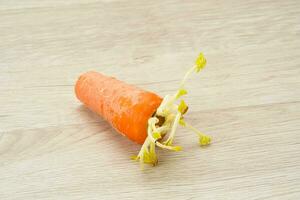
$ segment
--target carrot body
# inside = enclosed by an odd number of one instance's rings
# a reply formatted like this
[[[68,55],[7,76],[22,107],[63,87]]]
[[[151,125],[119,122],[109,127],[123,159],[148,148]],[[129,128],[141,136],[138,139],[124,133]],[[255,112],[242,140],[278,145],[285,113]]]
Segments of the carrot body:
[[[75,86],[76,97],[90,109],[100,115],[106,120],[120,133],[126,136],[133,141],[134,141],[142,145],[147,136],[147,124],[148,120],[160,105],[162,100],[162,98],[155,94],[141,89],[132,85],[127,84],[112,77],[109,77],[96,72],[88,72],[80,76]]]

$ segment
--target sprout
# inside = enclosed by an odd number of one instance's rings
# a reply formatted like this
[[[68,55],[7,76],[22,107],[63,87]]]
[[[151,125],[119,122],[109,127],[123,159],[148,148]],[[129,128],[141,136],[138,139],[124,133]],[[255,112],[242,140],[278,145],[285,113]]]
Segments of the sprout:
[[[201,132],[197,129],[191,125],[185,122],[184,121],[185,127],[187,127],[188,128],[197,134],[199,138],[199,143],[201,146],[205,146],[210,144],[211,141],[211,137]]]
[[[158,163],[158,159],[155,150],[155,144],[152,142],[147,138],[144,143],[138,155],[136,156],[132,156],[131,159],[138,161],[139,159],[142,169],[143,167],[143,163],[150,164],[152,164],[154,166]]]
[[[177,112],[175,119],[174,119],[170,134],[169,135],[168,139],[166,140],[164,144],[168,145],[172,145],[175,135],[175,134],[179,121],[181,117],[181,113],[179,112]]]
[[[202,136],[199,136],[199,142],[201,146],[205,146],[209,145],[211,141],[211,137],[210,137],[206,135]]]
[[[178,110],[182,115],[186,113],[188,109],[188,107],[185,102],[186,101],[182,100],[181,101],[178,107]]]
[[[157,132],[154,132],[153,134],[153,138],[157,140],[162,138],[161,133]]]
[[[197,73],[201,71],[205,66],[206,64],[206,60],[203,54],[204,53],[200,53],[197,59],[196,60],[196,65],[195,69]]]
[[[189,124],[184,121],[183,115],[187,112],[188,108],[184,100],[181,100],[179,104],[175,103],[179,98],[187,94],[187,92],[184,88],[184,84],[191,73],[195,71],[198,72],[203,69],[206,64],[206,59],[201,52],[196,61],[196,65],[189,69],[184,76],[176,93],[172,95],[166,95],[163,100],[161,104],[157,109],[155,113],[152,117],[148,119],[148,124],[147,133],[148,135],[137,156],[132,156],[132,159],[139,161],[142,167],[143,163],[152,164],[153,166],[157,165],[158,161],[157,155],[155,150],[156,146],[165,149],[169,150],[178,151],[182,150],[182,146],[172,146],[175,138],[175,134],[178,124],[182,126],[190,129],[194,132],[199,136],[199,142],[202,147],[211,143],[211,138],[198,130]],[[168,138],[164,140],[164,137],[168,134]]]
[[[174,149],[176,151],[181,151],[182,149],[182,147],[180,146],[174,146],[173,150]]]
[[[183,126],[184,128],[186,125],[186,124],[183,118],[182,117],[179,121],[179,125]]]
[[[187,94],[187,91],[184,89],[179,89],[176,95],[176,99],[180,98],[182,96]]]

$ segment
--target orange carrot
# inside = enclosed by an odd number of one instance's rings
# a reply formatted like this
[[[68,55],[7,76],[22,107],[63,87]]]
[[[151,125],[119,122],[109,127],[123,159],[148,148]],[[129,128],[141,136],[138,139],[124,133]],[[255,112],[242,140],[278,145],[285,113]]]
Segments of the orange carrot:
[[[112,77],[109,77],[96,72],[88,72],[80,76],[75,87],[76,97],[90,109],[100,115],[112,125],[118,132],[127,137],[136,143],[143,144],[138,155],[133,157],[134,160],[139,160],[141,164],[146,163],[156,165],[158,161],[155,149],[157,147],[165,149],[177,151],[181,150],[181,146],[173,146],[176,130],[179,125],[188,128],[197,134],[199,138],[199,145],[204,146],[209,145],[211,141],[210,137],[202,133],[185,121],[184,116],[188,109],[187,105],[181,97],[187,94],[185,87],[185,83],[189,75],[193,72],[199,73],[203,69],[206,64],[206,60],[201,52],[197,59],[194,66],[187,71],[183,78],[177,91],[171,95],[166,95],[163,99],[154,93],[146,91],[132,85],[127,84]]]
[[[127,84],[112,77],[109,77],[96,72],[88,72],[82,75],[81,75],[76,84],[75,91],[78,99],[83,103],[91,110],[99,114],[113,126],[119,133],[140,144],[143,144],[147,136],[147,121],[154,113],[162,101],[162,98],[155,94],[141,89],[132,85]]]

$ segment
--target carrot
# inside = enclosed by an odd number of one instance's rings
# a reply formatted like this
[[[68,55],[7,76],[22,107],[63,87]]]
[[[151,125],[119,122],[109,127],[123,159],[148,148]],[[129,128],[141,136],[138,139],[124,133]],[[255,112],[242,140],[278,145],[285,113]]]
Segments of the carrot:
[[[126,136],[133,141],[142,145],[147,136],[147,124],[148,120],[154,113],[162,101],[162,98],[155,94],[141,89],[132,85],[127,84],[112,77],[109,77],[97,72],[87,72],[79,77],[75,87],[75,91],[78,99],[86,105],[91,110],[99,114],[106,120],[120,133]]]
[[[140,151],[137,156],[131,157],[135,160],[139,160],[141,164],[146,163],[156,165],[158,161],[156,153],[156,147],[170,150],[179,151],[183,148],[179,146],[173,146],[176,130],[179,125],[188,128],[197,134],[199,138],[199,142],[202,147],[210,144],[211,138],[201,132],[185,121],[184,116],[189,108],[182,97],[188,93],[185,87],[185,82],[192,72],[200,72],[206,64],[206,60],[201,52],[193,67],[188,70],[184,76],[177,91],[171,95],[166,95],[163,99],[154,93],[146,91],[132,85],[127,84],[114,78],[95,72],[88,72],[80,76],[76,84],[75,89],[76,95],[79,100],[85,104],[88,108],[97,113],[110,123],[118,132],[139,144],[143,144]]]

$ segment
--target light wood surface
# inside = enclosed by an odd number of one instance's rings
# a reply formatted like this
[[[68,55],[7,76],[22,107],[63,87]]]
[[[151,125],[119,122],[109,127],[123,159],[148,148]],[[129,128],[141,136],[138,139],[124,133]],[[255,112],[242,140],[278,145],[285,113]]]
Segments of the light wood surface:
[[[290,1],[259,0],[253,1],[228,0],[224,1],[192,1],[166,0],[162,1],[130,0],[123,1],[93,0],[44,0],[10,1],[0,0],[0,194],[0,200],[25,199],[184,199],[300,199],[300,1]],[[192,124],[213,137],[213,144],[207,148],[200,148],[197,143],[197,137],[187,130],[179,129],[176,143],[184,147],[184,151],[178,153],[159,151],[160,163],[156,168],[148,167],[142,172],[138,164],[130,160],[130,156],[136,154],[140,147],[114,132],[107,123],[84,107],[74,96],[73,85],[80,74],[89,70],[96,70],[163,95],[174,92],[185,70],[191,66],[200,51],[204,52],[208,61],[207,67],[201,74],[193,76],[188,83],[189,95],[187,99],[190,109],[187,118]]]

